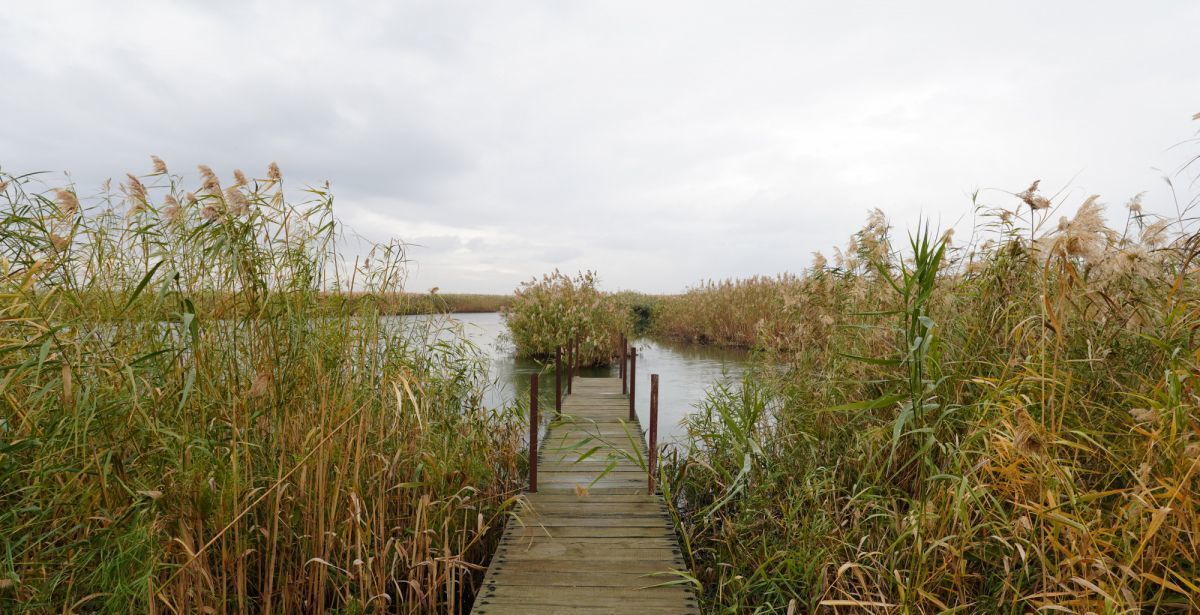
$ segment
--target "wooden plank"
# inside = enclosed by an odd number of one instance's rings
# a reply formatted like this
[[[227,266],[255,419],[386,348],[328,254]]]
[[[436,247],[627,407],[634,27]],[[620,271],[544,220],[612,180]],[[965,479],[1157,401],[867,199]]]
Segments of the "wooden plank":
[[[586,614],[649,613],[699,615],[698,606],[690,585],[679,582],[686,567],[662,496],[646,494],[647,474],[637,461],[646,459],[645,433],[636,420],[628,420],[628,398],[620,393],[621,381],[616,378],[577,378],[573,386],[574,393],[563,397],[563,413],[549,424],[539,452],[539,493],[526,493],[506,527],[472,610],[479,615],[574,613]]]

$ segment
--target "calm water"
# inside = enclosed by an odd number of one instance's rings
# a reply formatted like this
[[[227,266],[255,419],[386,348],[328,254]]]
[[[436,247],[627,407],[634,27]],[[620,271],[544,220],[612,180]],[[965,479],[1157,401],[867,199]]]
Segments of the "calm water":
[[[637,389],[636,402],[639,419],[644,426],[649,424],[649,374],[659,373],[659,433],[662,442],[670,442],[684,435],[679,421],[696,406],[713,383],[738,379],[746,364],[747,354],[743,351],[662,342],[648,339],[638,339],[634,343],[638,350]],[[553,410],[554,366],[543,366],[533,361],[514,359],[511,347],[502,340],[506,329],[498,313],[453,315],[463,324],[467,336],[490,356],[491,379],[496,383],[486,402],[493,407],[502,405],[516,398],[527,400],[530,374],[541,371],[539,396],[541,408]],[[616,365],[609,368],[581,369],[582,376],[618,376]]]

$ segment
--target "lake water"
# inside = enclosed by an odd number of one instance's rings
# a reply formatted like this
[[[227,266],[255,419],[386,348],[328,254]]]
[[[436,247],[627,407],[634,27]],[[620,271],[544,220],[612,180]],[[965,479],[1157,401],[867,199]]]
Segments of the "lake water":
[[[650,374],[659,374],[659,436],[661,442],[668,443],[684,435],[680,422],[704,396],[713,383],[737,381],[746,366],[748,355],[745,351],[664,342],[640,337],[633,342],[638,350],[636,407],[642,425],[648,426]],[[528,400],[530,374],[541,372],[539,396],[541,409],[552,411],[554,402],[553,384],[554,376],[553,365],[545,366],[533,361],[514,359],[511,346],[502,340],[506,329],[498,313],[457,314],[452,317],[462,323],[467,336],[487,354],[490,360],[491,379],[496,383],[489,392],[486,402],[494,408],[517,399]],[[581,376],[618,376],[617,365],[606,368],[581,369]]]

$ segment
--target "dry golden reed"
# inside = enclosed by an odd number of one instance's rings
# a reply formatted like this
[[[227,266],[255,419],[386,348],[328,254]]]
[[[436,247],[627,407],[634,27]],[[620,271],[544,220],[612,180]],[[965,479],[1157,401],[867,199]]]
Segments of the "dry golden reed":
[[[1162,218],[1147,212],[1139,196],[1128,202],[1123,223],[1109,225],[1100,198],[1089,196],[1057,224],[1049,222],[1053,208],[1034,184],[1016,195],[1018,207],[978,207],[979,224],[968,243],[952,246],[925,228],[901,246],[891,243],[876,212],[831,263],[819,257],[803,275],[707,283],[664,301],[653,330],[675,337],[758,348],[763,364],[737,387],[717,387],[689,422],[690,449],[667,466],[665,484],[677,513],[692,579],[712,612],[803,612],[1090,612],[1200,612],[1200,339],[1200,246],[1193,217]]]
[[[0,612],[205,613],[466,613],[512,498],[520,489],[522,417],[512,408],[493,410],[481,406],[488,362],[457,330],[441,319],[402,320],[388,316],[382,298],[401,295],[406,260],[403,243],[373,245],[371,268],[348,275],[330,193],[314,189],[305,203],[287,201],[277,164],[268,167],[269,182],[237,181],[225,192],[209,167],[199,166],[202,189],[194,193],[156,157],[152,174],[125,178],[125,213],[107,209],[123,200],[107,193],[85,208],[71,186],[43,194],[31,191],[35,178],[2,176],[0,251]]]

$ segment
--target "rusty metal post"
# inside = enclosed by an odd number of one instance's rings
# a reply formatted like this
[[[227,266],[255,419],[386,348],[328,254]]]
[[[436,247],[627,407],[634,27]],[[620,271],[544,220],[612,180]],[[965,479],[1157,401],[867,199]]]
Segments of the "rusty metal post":
[[[627,394],[627,365],[627,340],[623,333],[621,336],[620,365],[620,376],[622,380],[622,394]]]
[[[538,373],[533,373],[530,380],[530,427],[529,450],[529,492],[537,492],[538,438],[539,425],[538,410]]]
[[[556,414],[561,414],[562,410],[562,388],[561,384],[562,374],[562,346],[556,347],[555,364],[555,408]]]
[[[631,347],[630,352],[629,383],[629,421],[636,421],[635,390],[636,392],[636,362],[637,356],[636,347]]]
[[[659,374],[651,374],[650,380],[649,439],[648,464],[648,493],[653,495],[656,487],[657,465],[657,444],[658,408]]]
[[[567,386],[567,394],[572,394],[573,377],[572,368],[574,349],[573,340],[568,340],[567,353],[567,364],[566,368]]]

